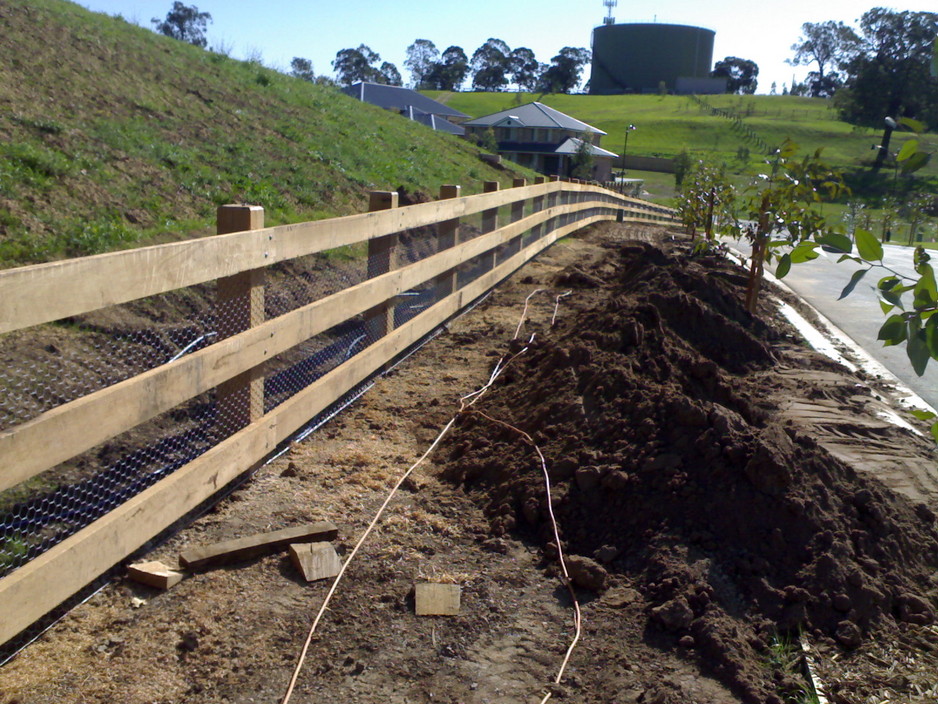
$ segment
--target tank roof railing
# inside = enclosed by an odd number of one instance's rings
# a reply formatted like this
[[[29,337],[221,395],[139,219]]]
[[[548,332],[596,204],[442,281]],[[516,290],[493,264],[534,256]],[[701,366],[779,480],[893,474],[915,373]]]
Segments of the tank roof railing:
[[[637,19],[617,22],[612,25],[599,25],[594,28],[599,29],[604,27],[636,25],[649,25],[676,26],[707,30],[715,34],[716,30],[712,28],[698,25],[692,25],[678,22],[664,21],[655,18],[653,19]]]

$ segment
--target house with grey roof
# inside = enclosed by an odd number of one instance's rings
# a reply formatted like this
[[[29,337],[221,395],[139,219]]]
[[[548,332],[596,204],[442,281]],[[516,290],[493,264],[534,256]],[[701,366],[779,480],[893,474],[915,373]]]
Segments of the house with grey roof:
[[[412,90],[401,87],[367,82],[359,82],[342,89],[347,95],[382,108],[396,112],[408,118],[437,130],[460,136],[464,135],[464,129],[457,124],[470,116]]]
[[[600,181],[611,180],[612,162],[618,155],[599,146],[601,138],[605,132],[539,102],[532,102],[489,115],[467,121],[462,124],[466,131],[466,136],[480,138],[489,128],[494,132],[498,153],[521,165],[547,175],[571,176],[576,151],[584,147],[588,148],[594,159],[593,179]]]

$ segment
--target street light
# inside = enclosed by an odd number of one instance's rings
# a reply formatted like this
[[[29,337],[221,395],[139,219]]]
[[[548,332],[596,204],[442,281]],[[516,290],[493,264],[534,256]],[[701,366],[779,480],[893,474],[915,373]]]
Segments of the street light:
[[[622,168],[620,174],[620,181],[624,179],[626,169],[625,168],[625,162],[627,150],[628,139],[630,131],[636,130],[636,128],[633,124],[629,124],[625,130],[624,144],[622,158]]]
[[[899,167],[898,156],[898,152],[893,152],[883,145],[871,145],[871,150],[878,150],[877,159],[884,159],[884,155],[887,155],[891,157],[894,163],[894,178],[892,192],[895,197],[897,186],[897,180]],[[891,118],[887,118],[888,121]]]
[[[878,173],[885,159],[885,155],[889,153],[888,149],[892,133],[898,126],[897,120],[887,115],[884,119],[884,130],[879,151],[873,165],[872,170],[873,173]]]

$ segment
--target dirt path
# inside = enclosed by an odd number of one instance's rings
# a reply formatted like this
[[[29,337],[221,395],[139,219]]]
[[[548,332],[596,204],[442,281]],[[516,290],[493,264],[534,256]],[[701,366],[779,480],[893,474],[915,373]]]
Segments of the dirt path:
[[[938,649],[936,551],[934,450],[925,440],[870,417],[870,380],[856,378],[786,338],[791,331],[738,317],[738,275],[725,264],[710,270],[647,245],[661,234],[609,225],[556,245],[388,376],[344,414],[259,472],[229,499],[150,555],[170,562],[187,546],[326,518],[340,526],[339,552],[346,554],[402,471],[421,454],[458,407],[458,398],[484,384],[498,358],[521,349],[513,338],[526,297],[537,288],[521,338],[536,340],[477,407],[532,433],[548,457],[565,548],[605,577],[605,584],[579,588],[585,631],[561,685],[550,688],[572,634],[572,605],[556,574],[538,468],[529,446],[480,417],[464,418],[438,453],[412,477],[348,573],[310,649],[293,701],[350,703],[537,702],[550,690],[554,699],[587,702],[782,702],[802,686],[777,638],[799,627],[809,635],[836,701],[860,702],[885,693],[896,701],[934,701],[922,683],[935,683],[935,666],[920,656]],[[0,670],[0,703],[278,702],[285,689],[310,622],[329,585],[303,583],[284,556],[272,556],[191,576],[165,594],[122,580],[94,596]],[[414,617],[413,583],[425,579],[462,585],[462,609],[457,617]],[[871,472],[884,457],[890,462],[887,479],[901,497],[836,459],[853,459]],[[555,297],[565,291],[554,327]]]

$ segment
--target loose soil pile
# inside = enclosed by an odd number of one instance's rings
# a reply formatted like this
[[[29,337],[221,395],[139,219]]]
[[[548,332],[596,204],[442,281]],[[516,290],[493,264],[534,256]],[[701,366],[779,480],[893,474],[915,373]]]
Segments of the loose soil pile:
[[[552,247],[424,349],[385,377],[347,412],[256,474],[223,503],[146,556],[169,563],[188,547],[327,518],[339,526],[338,552],[345,557],[395,481],[459,408],[459,397],[485,384],[498,358],[513,358],[493,388],[464,415],[440,452],[408,481],[346,575],[312,644],[292,701],[358,704],[540,702],[546,690],[558,701],[664,704],[797,701],[806,683],[792,667],[799,633],[814,647],[831,702],[935,701],[938,589],[934,449],[929,442],[869,416],[875,379],[854,376],[795,342],[768,302],[757,319],[742,312],[740,271],[724,260],[694,260],[666,234],[609,225]],[[328,582],[305,584],[282,554],[189,576],[167,593],[119,580],[74,611],[0,670],[0,704],[279,702]],[[583,634],[561,684],[551,685],[571,637],[572,610],[567,590],[561,585],[540,464],[530,446],[504,422],[531,434],[546,456],[555,513],[583,614]],[[414,616],[413,583],[426,580],[456,582],[463,588],[459,616],[426,618]],[[837,453],[870,470],[894,455],[889,490],[868,471],[858,472],[829,453],[824,428],[837,428]],[[521,341],[510,344],[526,299],[536,288]]]
[[[927,625],[935,621],[934,609],[926,597],[938,560],[935,514],[923,504],[913,505],[834,458],[790,421],[780,422],[774,411],[779,400],[764,392],[776,359],[771,347],[780,334],[741,308],[737,273],[711,261],[704,265],[667,255],[652,245],[625,246],[613,259],[611,275],[571,267],[558,277],[558,285],[599,289],[595,304],[550,336],[534,340],[503,375],[499,386],[464,423],[451,449],[447,477],[465,486],[484,506],[494,536],[520,531],[556,553],[540,464],[514,431],[489,419],[505,421],[533,436],[547,458],[554,506],[566,552],[576,555],[574,581],[595,591],[627,581],[645,605],[647,636],[665,648],[680,648],[747,702],[779,702],[802,685],[762,666],[773,640],[807,631],[851,649],[860,645],[865,634],[900,623]]]

